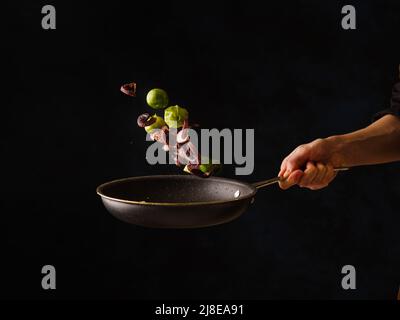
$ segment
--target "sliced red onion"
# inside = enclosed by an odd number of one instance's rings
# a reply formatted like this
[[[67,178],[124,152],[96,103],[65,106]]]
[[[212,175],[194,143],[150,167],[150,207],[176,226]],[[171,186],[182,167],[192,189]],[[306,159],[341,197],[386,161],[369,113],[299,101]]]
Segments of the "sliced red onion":
[[[188,142],[178,148],[178,154],[179,162],[180,162],[184,164],[198,164],[199,162],[198,160],[199,158],[197,150],[193,144],[194,143]]]
[[[155,141],[156,139],[156,133],[157,129],[154,129],[150,134],[149,132],[149,136],[152,141]]]
[[[189,141],[190,137],[189,136],[189,129],[187,128],[183,128],[185,129],[181,129],[177,135],[176,139],[177,143],[182,144],[183,144]]]
[[[139,127],[145,127],[150,125],[156,122],[156,119],[154,118],[150,118],[150,115],[147,113],[145,113],[141,115],[137,118],[137,123]]]
[[[154,129],[150,134],[150,136],[152,140],[160,142],[162,144],[166,145],[167,143],[167,138],[165,132],[161,129]]]
[[[167,142],[165,142],[168,146],[169,142],[169,130],[168,126],[164,126],[160,129],[164,132],[165,136],[165,141]]]
[[[124,94],[134,97],[136,96],[136,84],[137,83],[133,82],[131,83],[130,83],[122,85],[120,89]]]
[[[186,145],[190,150],[190,152],[193,158],[193,161],[189,162],[192,164],[200,165],[200,154],[197,149],[195,145],[191,142],[190,141],[186,143]]]
[[[182,166],[182,162],[181,164],[178,153],[176,148],[173,148],[174,151],[172,151],[172,155],[174,159],[176,166],[180,167]],[[171,154],[171,150],[170,148],[170,152]]]
[[[190,163],[189,158],[185,149],[183,148],[178,148],[177,157],[177,162],[180,163],[187,165],[186,164]]]
[[[187,166],[190,171],[193,170],[198,170],[200,165],[201,164],[188,164]]]

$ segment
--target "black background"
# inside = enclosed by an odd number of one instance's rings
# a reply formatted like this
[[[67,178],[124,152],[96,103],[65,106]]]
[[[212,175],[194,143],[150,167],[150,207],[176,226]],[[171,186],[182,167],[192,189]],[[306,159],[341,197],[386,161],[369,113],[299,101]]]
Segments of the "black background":
[[[209,128],[255,128],[255,173],[240,180],[255,181],[270,178],[277,174],[281,160],[297,145],[317,138],[351,131],[369,124],[373,114],[389,105],[391,88],[398,75],[399,53],[400,5],[398,1],[350,1],[357,8],[357,30],[346,31],[341,28],[341,8],[348,2],[308,0],[254,3],[190,2],[164,1],[160,4],[144,1],[86,3],[23,1],[2,4],[2,57],[1,148],[2,152],[1,199],[1,251],[0,296],[4,298],[145,298],[272,299],[395,299],[400,282],[399,202],[400,188],[400,164],[356,168],[339,176],[329,188],[315,192],[297,188],[282,192],[276,186],[260,191],[254,204],[243,217],[227,225],[197,230],[152,230],[124,224],[107,213],[95,192],[96,185],[115,178],[148,174],[180,172],[173,166],[149,166],[145,159],[146,143],[144,132],[136,126],[136,116],[146,110],[145,93],[154,86],[166,89],[172,101],[188,108],[192,119]],[[41,289],[41,266],[53,264],[57,271],[57,290],[48,292]],[[341,267],[349,263],[357,268],[357,290],[344,291],[341,287]],[[52,3],[57,9],[57,30],[41,29],[41,7]],[[120,85],[131,81],[138,83],[138,98],[129,98],[119,91]],[[233,176],[233,167],[226,167],[224,176]]]

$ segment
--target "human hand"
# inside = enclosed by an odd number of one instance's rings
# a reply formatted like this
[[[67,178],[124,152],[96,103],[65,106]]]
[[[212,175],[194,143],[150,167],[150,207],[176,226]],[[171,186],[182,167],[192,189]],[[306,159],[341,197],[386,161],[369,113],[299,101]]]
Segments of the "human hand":
[[[294,185],[315,190],[321,189],[329,185],[330,182],[335,178],[336,174],[333,167],[340,167],[340,163],[338,156],[335,152],[336,146],[334,142],[328,139],[318,139],[310,143],[299,146],[282,161],[281,168],[278,176],[282,178],[282,180],[279,184],[282,189],[287,189]]]

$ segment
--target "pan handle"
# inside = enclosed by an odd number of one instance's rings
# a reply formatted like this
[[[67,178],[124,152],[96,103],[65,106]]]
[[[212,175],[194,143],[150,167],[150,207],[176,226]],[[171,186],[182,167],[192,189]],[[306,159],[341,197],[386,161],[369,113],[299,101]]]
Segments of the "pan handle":
[[[283,179],[279,177],[275,177],[275,178],[254,183],[251,184],[258,189],[271,185],[277,183]],[[336,172],[345,171],[349,170],[349,168],[345,167],[341,168],[334,168],[335,173]]]

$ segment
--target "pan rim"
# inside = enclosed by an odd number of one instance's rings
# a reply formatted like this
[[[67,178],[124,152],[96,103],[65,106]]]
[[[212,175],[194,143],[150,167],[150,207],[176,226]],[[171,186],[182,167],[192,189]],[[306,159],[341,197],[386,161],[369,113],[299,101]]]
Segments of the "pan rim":
[[[245,196],[230,200],[201,201],[193,202],[151,202],[130,200],[122,199],[108,196],[103,193],[103,189],[109,185],[124,181],[137,180],[145,178],[175,177],[193,177],[189,175],[153,175],[151,176],[138,176],[122,178],[103,183],[96,188],[96,193],[101,197],[109,200],[127,204],[132,204],[146,206],[192,206],[209,205],[231,203],[242,200],[246,200],[254,197],[257,192],[257,188],[248,183],[240,181],[234,179],[218,177],[210,177],[205,179],[217,180],[236,183],[245,185],[254,190],[249,194]]]

